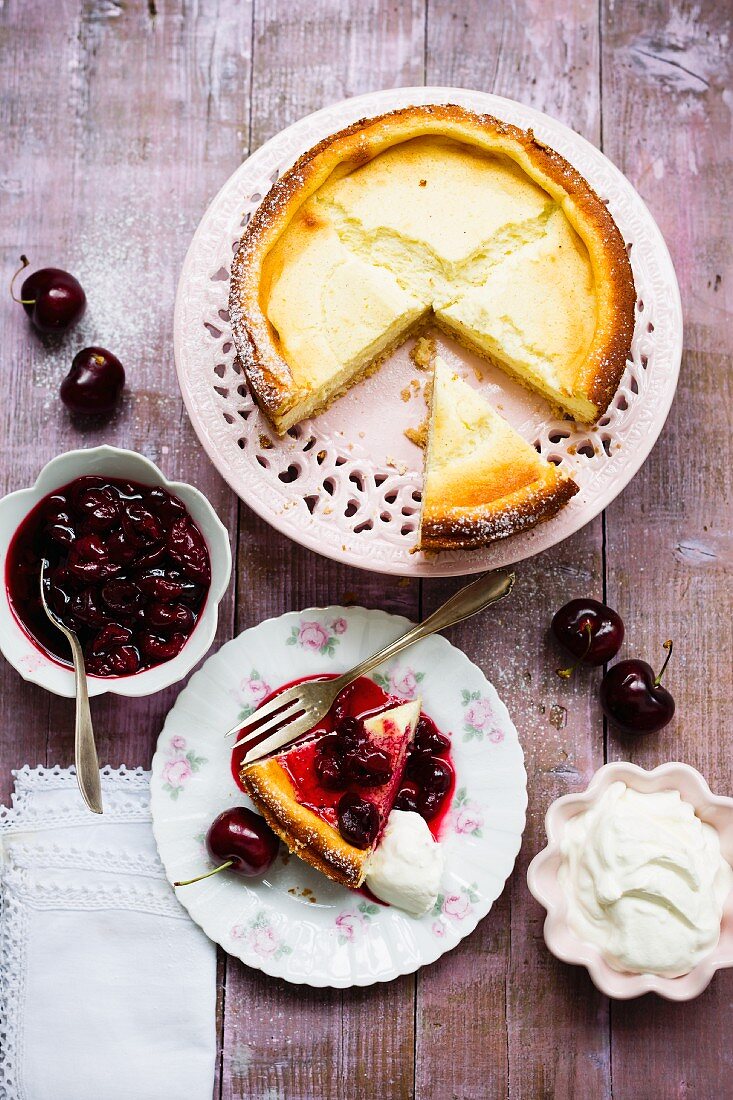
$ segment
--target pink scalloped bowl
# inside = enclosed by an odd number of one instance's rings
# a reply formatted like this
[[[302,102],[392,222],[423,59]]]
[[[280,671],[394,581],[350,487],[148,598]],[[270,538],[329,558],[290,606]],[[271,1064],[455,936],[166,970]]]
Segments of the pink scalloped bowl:
[[[608,996],[617,999],[630,999],[652,991],[669,1000],[682,1001],[693,999],[706,988],[717,970],[733,966],[733,889],[729,893],[724,908],[719,941],[715,949],[688,973],[677,978],[620,972],[608,965],[596,947],[579,939],[568,925],[566,898],[557,879],[561,861],[560,842],[564,828],[569,820],[594,804],[611,784],[620,780],[635,790],[645,793],[677,789],[683,799],[694,806],[697,817],[717,829],[723,857],[733,866],[733,798],[714,795],[701,774],[689,765],[678,762],[669,762],[649,771],[627,762],[605,764],[596,772],[585,792],[563,796],[550,805],[545,820],[548,844],[530,863],[527,874],[528,887],[533,896],[547,911],[544,927],[544,938],[549,951],[562,961],[586,967],[595,986]]]

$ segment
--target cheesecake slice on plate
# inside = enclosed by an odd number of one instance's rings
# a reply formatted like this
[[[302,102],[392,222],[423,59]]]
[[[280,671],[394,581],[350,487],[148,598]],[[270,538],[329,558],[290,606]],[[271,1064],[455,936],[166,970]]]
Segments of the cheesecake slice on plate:
[[[326,734],[298,744],[266,760],[242,768],[241,779],[253,802],[289,850],[336,882],[353,889],[363,884],[371,854],[377,846],[399,790],[409,749],[420,714],[419,699],[383,711],[336,734]]]
[[[529,528],[552,517],[579,489],[568,473],[546,460],[525,440],[470,386],[437,357],[435,365],[425,464],[419,543],[421,549],[470,549]]]

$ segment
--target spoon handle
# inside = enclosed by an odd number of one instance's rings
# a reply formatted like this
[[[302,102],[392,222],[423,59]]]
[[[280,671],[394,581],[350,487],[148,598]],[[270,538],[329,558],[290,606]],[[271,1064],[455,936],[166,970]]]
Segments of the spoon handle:
[[[87,682],[82,649],[76,637],[67,635],[71,646],[76,680],[75,756],[78,784],[83,798],[90,810],[99,814],[103,814],[99,766],[93,731],[87,686]]]

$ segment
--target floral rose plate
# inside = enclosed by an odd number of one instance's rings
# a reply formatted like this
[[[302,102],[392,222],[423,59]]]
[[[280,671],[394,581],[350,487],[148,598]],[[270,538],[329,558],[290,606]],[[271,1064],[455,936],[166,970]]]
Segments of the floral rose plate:
[[[459,943],[491,909],[513,867],[521,843],[527,800],[523,753],[507,709],[481,671],[443,637],[434,636],[419,643],[379,669],[374,678],[387,690],[405,701],[420,694],[423,708],[451,738],[457,780],[452,805],[443,823],[440,838],[447,856],[440,894],[433,911],[418,920],[333,883],[282,848],[275,864],[265,877],[248,880],[226,872],[177,891],[177,897],[210,938],[247,964],[294,983],[341,987],[387,981],[432,962]],[[244,720],[270,691],[301,676],[344,671],[404,632],[410,626],[407,619],[380,611],[334,606],[289,613],[243,632],[206,661],[179,696],[167,718],[152,765],[151,804],[155,837],[169,880],[188,879],[213,867],[205,848],[205,833],[212,820],[227,807],[250,802],[236,784],[231,769],[231,743],[223,734],[239,719]]]

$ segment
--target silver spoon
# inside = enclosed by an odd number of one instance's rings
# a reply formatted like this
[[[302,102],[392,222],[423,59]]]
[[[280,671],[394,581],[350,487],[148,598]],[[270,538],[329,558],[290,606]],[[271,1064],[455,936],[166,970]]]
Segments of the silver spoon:
[[[103,813],[100,775],[91,717],[84,660],[82,648],[76,633],[67,627],[47,604],[45,589],[45,571],[49,563],[43,558],[40,576],[40,590],[42,606],[51,623],[59,629],[68,640],[72,653],[76,682],[75,757],[78,785],[83,798],[90,810],[99,814]]]

